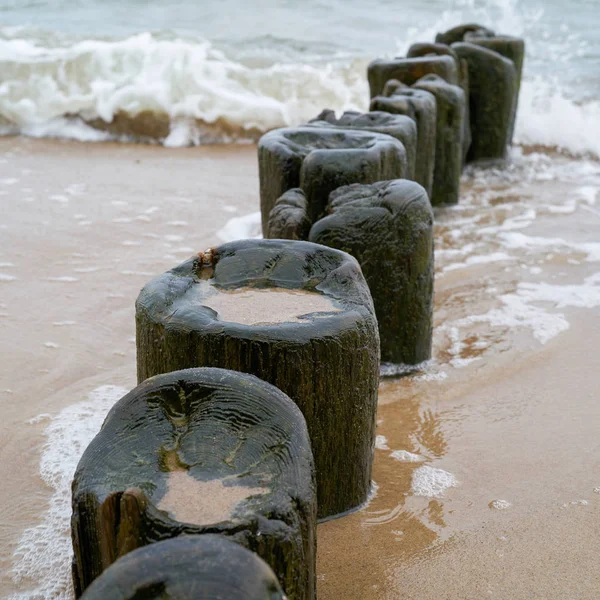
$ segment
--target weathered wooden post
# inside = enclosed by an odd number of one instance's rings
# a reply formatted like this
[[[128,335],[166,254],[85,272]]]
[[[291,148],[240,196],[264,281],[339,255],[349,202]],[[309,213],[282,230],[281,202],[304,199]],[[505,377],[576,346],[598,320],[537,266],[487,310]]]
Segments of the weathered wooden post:
[[[525,53],[525,43],[523,39],[504,35],[496,35],[484,28],[465,34],[464,41],[479,45],[494,51],[512,61],[515,67],[517,79],[513,103],[513,113],[511,121],[512,125],[510,134],[509,143],[512,143],[516,121],[516,115],[518,108],[518,101],[519,97]]]
[[[469,161],[499,161],[505,160],[514,125],[517,79],[517,75],[513,62],[496,52],[472,43],[459,42],[452,45],[453,50],[463,59],[467,61],[469,73],[470,113],[472,141],[468,156]]]
[[[416,82],[413,87],[432,93],[435,97],[437,106],[436,119],[436,140],[434,176],[432,193],[430,198],[432,206],[440,205],[455,204],[459,202],[460,182],[463,160],[463,140],[465,125],[465,108],[467,100],[461,87],[450,84],[436,75],[428,75]]]
[[[106,569],[120,557],[140,547],[184,534],[218,533],[255,552],[271,566],[289,598],[310,599],[315,598],[316,506],[313,460],[305,421],[297,406],[282,392],[273,386],[250,375],[219,369],[188,369],[149,378],[120,400],[109,413],[100,431],[83,454],[75,474],[72,489],[72,535],[74,554],[74,582],[77,597]]]
[[[455,85],[459,83],[459,74],[455,59],[451,56],[443,55],[429,55],[412,58],[377,59],[371,62],[368,67],[368,77],[371,98],[381,95],[387,82],[393,78],[409,86],[428,74],[434,74],[438,75],[450,83]]]
[[[331,194],[328,210],[330,214],[314,224],[310,231],[309,240],[343,250],[353,255],[359,262],[371,291],[379,325],[382,360],[390,363],[414,365],[431,357],[434,271],[433,254],[433,213],[425,191],[418,183],[405,180],[397,180],[365,185],[356,184],[340,188]]]
[[[376,96],[371,100],[370,109],[374,111],[384,111],[389,113],[406,115],[414,119],[417,125],[417,139],[415,181],[422,185],[430,197],[432,192],[435,161],[436,133],[436,126],[437,110],[435,96],[427,91],[410,88],[397,80],[389,80],[383,90],[383,95]]]
[[[414,180],[415,172],[417,137],[417,127],[414,119],[409,116],[378,111],[363,113],[347,111],[338,119],[334,111],[327,109],[308,123],[312,126],[329,127],[337,127],[347,129],[358,129],[390,135],[402,143],[406,151],[407,163],[404,174],[397,177]]]
[[[308,214],[308,204],[304,192],[299,188],[294,188],[284,193],[276,202],[270,213],[268,222],[266,238],[275,239],[302,240],[307,240],[312,222]]]
[[[471,23],[455,27],[445,32],[436,34],[436,43],[452,45],[459,43],[466,42],[486,48],[504,57],[513,63],[515,69],[514,82],[500,84],[494,87],[494,91],[488,91],[489,95],[499,93],[504,102],[508,103],[507,92],[503,87],[510,86],[512,94],[510,102],[512,111],[508,120],[509,133],[507,135],[507,145],[511,144],[514,131],[525,51],[525,44],[523,39],[505,35],[498,35],[493,31],[479,24]],[[506,78],[506,68],[501,67],[498,61],[494,62],[490,56],[477,55],[471,59],[477,63],[478,68],[484,71],[477,75],[474,85],[480,89],[471,98],[471,104],[475,103],[480,105],[490,103],[480,98],[489,89],[488,84],[499,78],[501,82]],[[502,158],[502,156],[491,156],[473,157],[469,156],[469,160]],[[461,59],[469,61],[469,55],[463,48]],[[469,64],[469,74],[473,75],[474,67]],[[503,109],[501,118],[505,119]]]
[[[219,535],[206,534],[202,535],[186,535],[158,542],[133,551],[120,558],[97,578],[84,593],[82,600],[164,600],[207,600],[211,599],[232,600],[285,600],[285,596],[271,568],[255,554]]]
[[[399,141],[387,135],[359,130],[304,126],[296,128],[278,129],[263,135],[258,146],[261,210],[263,232],[266,236],[269,214],[278,198],[288,190],[294,188],[302,188],[307,196],[310,219],[314,221],[322,215],[330,192],[340,186],[352,183],[367,183],[392,178],[406,172],[407,161],[405,148]]]
[[[459,84],[463,91],[466,99],[465,106],[465,111],[463,141],[463,167],[466,160],[471,141],[469,105],[469,89],[468,66],[466,60],[460,59],[456,53],[446,44],[438,43],[421,42],[411,45],[406,56],[410,58],[431,55],[447,55],[451,56],[455,59],[459,73]]]
[[[318,515],[323,518],[355,508],[366,500],[369,491],[374,442],[379,366],[379,338],[375,314],[369,290],[356,260],[344,252],[302,241],[262,240],[242,240],[220,246],[189,260],[149,282],[140,293],[136,305],[138,376],[139,381],[156,374],[196,366],[215,366],[251,373],[275,385],[293,399],[305,415],[314,455],[317,477]]]

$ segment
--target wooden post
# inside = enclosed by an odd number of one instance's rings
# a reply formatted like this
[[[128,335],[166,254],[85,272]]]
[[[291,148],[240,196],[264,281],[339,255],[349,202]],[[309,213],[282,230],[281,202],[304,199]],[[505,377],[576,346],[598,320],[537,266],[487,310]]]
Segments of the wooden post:
[[[373,111],[384,111],[389,113],[406,115],[414,119],[417,125],[417,140],[415,181],[424,187],[429,197],[432,193],[435,162],[436,132],[436,126],[437,110],[435,96],[428,91],[413,89],[396,80],[389,80],[384,89],[384,95],[374,97],[369,108]]]
[[[309,237],[311,241],[343,250],[351,254],[358,260],[371,291],[379,325],[382,361],[398,364],[417,364],[431,357],[434,270],[433,257],[433,214],[425,190],[414,181],[396,180],[368,185],[355,184],[338,189],[330,195],[329,215],[313,224]]]
[[[305,421],[296,405],[277,388],[253,376],[220,369],[189,369],[149,378],[120,400],[111,410],[100,431],[83,454],[75,474],[72,489],[72,529],[75,589],[77,597],[106,569],[120,557],[140,547],[184,534],[218,533],[257,553],[273,569],[289,598],[308,600],[315,598],[316,508],[313,461]]]
[[[157,600],[164,597],[173,600],[196,600],[214,598],[225,598],[229,600],[285,600],[285,596],[271,568],[255,554],[219,535],[206,534],[202,535],[184,535],[176,538],[158,542],[133,551],[120,558],[97,578],[84,593],[81,600],[129,600],[136,599]]]
[[[304,126],[296,128],[278,129],[263,135],[258,146],[261,210],[263,232],[266,237],[270,212],[278,198],[290,189],[300,187],[306,193],[310,218],[314,221],[324,213],[329,193],[340,186],[352,183],[367,183],[396,177],[399,172],[405,172],[407,159],[404,147],[399,141],[389,136],[362,130],[345,130]]]
[[[189,260],[149,282],[140,293],[136,305],[138,376],[139,381],[156,374],[196,366],[216,366],[251,373],[275,385],[294,400],[305,416],[311,440],[317,475],[318,516],[322,518],[335,515],[356,507],[366,500],[369,491],[373,455],[379,368],[379,338],[374,310],[369,290],[356,260],[346,253],[307,242],[275,240],[242,240],[220,246]],[[234,310],[246,301],[251,319],[245,321]],[[234,312],[231,316],[217,302],[227,302]],[[286,305],[294,309],[288,316],[280,314]],[[301,308],[306,301],[311,307]]]
[[[435,206],[440,205],[456,204],[459,200],[460,182],[463,160],[463,140],[465,124],[465,106],[467,101],[461,87],[449,84],[437,75],[428,75],[416,82],[413,87],[430,92],[435,96],[437,105],[435,165],[431,204]]]
[[[394,114],[387,112],[373,112],[363,113],[347,111],[338,119],[334,111],[326,109],[317,117],[309,122],[310,126],[331,127],[337,127],[345,129],[355,129],[371,131],[392,136],[402,143],[406,151],[407,163],[403,173],[399,173],[395,178],[401,178],[414,180],[415,172],[417,137],[417,127],[414,119],[406,115]]]
[[[409,86],[428,74],[437,74],[450,83],[455,85],[459,83],[457,66],[453,57],[441,55],[428,56],[409,58],[377,59],[371,62],[368,67],[368,76],[371,98],[381,95],[386,84],[391,79],[396,79]]]

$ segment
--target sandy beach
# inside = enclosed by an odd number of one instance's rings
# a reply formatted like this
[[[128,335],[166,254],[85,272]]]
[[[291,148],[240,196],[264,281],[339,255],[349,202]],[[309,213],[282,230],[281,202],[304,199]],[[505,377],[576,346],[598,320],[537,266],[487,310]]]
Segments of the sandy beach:
[[[514,166],[503,172],[475,171],[465,175],[460,205],[436,211],[436,279],[434,359],[411,376],[381,380],[373,498],[363,510],[318,526],[319,599],[596,599],[600,588],[600,455],[597,346],[600,342],[600,162],[516,151]],[[170,149],[158,146],[0,138],[0,341],[1,345],[0,502],[0,596],[11,598],[69,598],[69,480],[76,461],[112,403],[135,384],[134,301],[143,283],[198,251],[251,230],[259,204],[256,148],[251,145]]]

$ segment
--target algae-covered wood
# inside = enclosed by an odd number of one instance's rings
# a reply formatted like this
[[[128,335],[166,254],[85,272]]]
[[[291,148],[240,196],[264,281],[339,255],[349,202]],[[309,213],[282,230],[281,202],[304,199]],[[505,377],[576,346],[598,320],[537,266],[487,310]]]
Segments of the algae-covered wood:
[[[522,75],[525,53],[525,43],[523,39],[510,36],[493,34],[487,30],[478,30],[478,31],[466,34],[464,41],[479,45],[494,51],[500,54],[513,62],[516,70],[516,84],[514,92],[513,107],[513,114],[511,118],[511,131],[508,143],[512,143],[512,139],[514,132]]]
[[[435,74],[440,76],[451,84],[459,84],[457,64],[452,56],[436,55],[427,55],[418,57],[408,58],[376,59],[369,64],[367,73],[371,98],[382,94],[386,84],[390,79],[395,79],[409,86],[413,84],[424,76],[430,74]]]
[[[155,278],[144,287],[136,303],[138,374],[139,381],[156,374],[194,366],[216,366],[252,373],[280,388],[298,404],[306,419],[315,459],[320,517],[330,516],[354,508],[366,500],[369,491],[373,454],[379,366],[379,336],[370,292],[356,260],[344,252],[301,241],[265,240],[242,240],[217,247]],[[291,293],[295,304],[305,301],[327,303],[317,311],[298,308],[296,315],[278,316]],[[241,323],[242,315],[229,316],[214,306],[215,299],[226,301],[233,310],[246,306],[247,324]]]
[[[316,222],[311,229],[309,240],[344,250],[357,258],[371,291],[379,325],[381,345],[381,356],[383,361],[399,364],[417,364],[431,357],[434,270],[433,257],[433,214],[425,190],[413,181],[397,180],[369,185],[352,185],[341,188],[331,194],[328,216]]]
[[[120,400],[110,411],[100,431],[83,454],[75,473],[72,489],[72,535],[74,554],[74,581],[76,594],[80,595],[100,574],[120,557],[142,546],[184,534],[220,533],[260,555],[273,569],[289,598],[309,600],[315,595],[315,559],[316,501],[313,460],[305,421],[297,406],[282,392],[273,386],[250,375],[219,369],[189,369],[149,378]]]
[[[120,558],[97,578],[84,593],[83,600],[286,600],[275,575],[268,565],[255,554],[219,535],[206,534],[202,535],[184,535],[137,549]]]
[[[308,204],[304,192],[299,188],[294,188],[284,193],[276,202],[269,216],[266,238],[274,239],[307,240],[312,222],[308,214]]]
[[[435,161],[437,108],[435,96],[428,91],[411,88],[396,80],[389,80],[383,90],[383,95],[377,96],[371,100],[370,109],[374,111],[383,111],[395,114],[405,115],[413,119],[417,125],[417,139],[416,150],[415,181],[424,187],[430,197],[432,192]]]
[[[320,113],[317,117],[308,123],[312,126],[330,127],[332,126],[347,129],[360,129],[390,135],[402,143],[406,152],[406,164],[404,170],[398,173],[395,178],[401,178],[414,180],[415,172],[417,137],[417,124],[410,116],[380,111],[373,111],[366,113],[347,111],[343,113],[341,117],[337,118],[334,111],[327,109]]]
[[[469,94],[470,116],[472,140],[468,155],[468,161],[503,161],[506,157],[513,129],[517,83],[517,73],[513,62],[494,51],[472,43],[459,42],[452,45],[453,50],[463,59],[467,60],[469,76]]]
[[[436,117],[436,144],[435,165],[432,192],[430,198],[432,206],[454,204],[459,202],[460,182],[463,160],[463,143],[465,127],[465,108],[467,100],[462,88],[456,85],[452,85],[436,75],[428,75],[416,82],[412,87],[432,93],[435,97],[437,106]]]
[[[393,178],[397,173],[405,171],[407,158],[404,146],[397,140],[387,135],[356,129],[304,127],[277,129],[266,134],[259,140],[258,151],[262,225],[264,236],[268,235],[268,222],[270,213],[276,202],[287,190],[300,187],[306,194],[310,219],[314,221],[324,213],[329,193],[340,186],[352,183],[368,183]]]
[[[431,55],[448,55],[453,57],[457,63],[459,84],[463,91],[465,96],[465,112],[463,128],[462,160],[464,165],[466,161],[471,142],[470,120],[469,109],[469,88],[468,65],[465,59],[460,59],[454,50],[449,46],[443,43],[418,42],[410,46],[407,55],[410,58]]]

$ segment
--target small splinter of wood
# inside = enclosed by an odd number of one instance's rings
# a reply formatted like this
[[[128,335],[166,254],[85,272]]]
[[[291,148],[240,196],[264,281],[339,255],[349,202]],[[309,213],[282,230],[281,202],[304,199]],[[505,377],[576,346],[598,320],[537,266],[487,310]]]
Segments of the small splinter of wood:
[[[203,252],[198,252],[198,257],[203,267],[210,267],[214,266],[214,248],[210,247]]]

